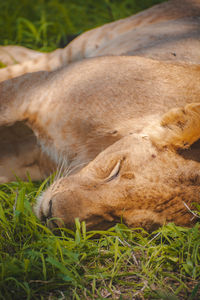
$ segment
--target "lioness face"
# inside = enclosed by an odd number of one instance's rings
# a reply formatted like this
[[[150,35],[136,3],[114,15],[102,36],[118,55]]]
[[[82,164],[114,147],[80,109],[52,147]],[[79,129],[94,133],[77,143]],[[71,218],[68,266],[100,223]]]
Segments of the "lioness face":
[[[38,202],[36,209],[37,216],[41,219],[49,219],[49,224],[52,225],[72,227],[74,223],[74,219],[79,217],[80,221],[85,220],[88,229],[104,229],[121,220],[130,226],[135,227],[141,226],[147,229],[153,229],[158,226],[167,222],[173,221],[177,224],[184,225],[192,225],[192,215],[187,207],[191,207],[193,202],[200,202],[200,163],[192,159],[186,159],[182,156],[174,151],[165,149],[159,150],[153,146],[148,137],[143,137],[139,135],[130,135],[113,144],[100,154],[87,166],[78,173],[74,175],[61,179],[56,182],[43,194]]]

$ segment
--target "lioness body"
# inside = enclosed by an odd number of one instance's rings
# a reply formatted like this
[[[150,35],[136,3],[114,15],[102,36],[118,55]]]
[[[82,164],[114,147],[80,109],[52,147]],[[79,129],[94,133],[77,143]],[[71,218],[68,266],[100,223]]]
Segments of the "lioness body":
[[[42,55],[44,54],[41,52],[26,48],[22,46],[8,45],[10,46],[0,46],[0,62],[4,64],[6,66],[23,63],[24,61],[31,60],[37,58]]]
[[[99,156],[79,173],[70,176],[55,183],[40,200],[37,209],[37,213],[40,218],[50,216],[61,219],[66,226],[71,226],[75,217],[85,220],[90,228],[104,228],[123,217],[125,222],[131,226],[143,226],[147,228],[169,221],[174,221],[178,224],[185,225],[190,224],[191,214],[185,206],[184,202],[189,206],[195,201],[199,202],[200,189],[199,185],[200,167],[198,159],[200,148],[186,158],[171,150],[178,140],[177,147],[185,148],[199,138],[200,118],[199,106],[200,86],[200,69],[199,65],[170,64],[139,57],[121,57],[96,58],[77,63],[53,73],[40,72],[34,75],[28,74],[0,84],[1,99],[0,106],[0,125],[5,125],[17,121],[24,121],[32,128],[41,143],[43,151],[58,165],[60,157],[67,169],[71,164],[72,170],[76,172],[91,161],[100,152],[105,149]],[[189,134],[179,139],[179,130],[171,140],[171,130],[167,136],[168,130],[159,125],[163,114],[175,107],[180,107],[190,103],[196,103],[197,109],[194,121],[188,130]],[[172,121],[172,138],[174,121],[177,128],[182,129],[193,118],[193,114],[184,120],[181,114],[172,113],[172,118],[168,117],[166,122],[170,127]],[[118,168],[117,173],[122,172],[117,180],[111,181],[116,177],[115,164]],[[52,87],[47,93],[47,86]],[[0,164],[5,167],[3,159]],[[48,106],[48,115],[45,113]],[[63,225],[61,220],[58,225]]]

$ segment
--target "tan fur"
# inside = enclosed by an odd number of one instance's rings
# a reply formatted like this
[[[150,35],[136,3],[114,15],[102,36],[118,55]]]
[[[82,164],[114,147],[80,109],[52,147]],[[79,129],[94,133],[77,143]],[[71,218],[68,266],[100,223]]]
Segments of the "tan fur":
[[[185,0],[180,3],[176,1],[164,3],[129,18],[108,24],[85,33],[76,39],[68,46],[63,50],[59,49],[47,55],[18,46],[5,46],[0,47],[0,60],[2,59],[4,63],[11,64],[25,60],[32,57],[37,56],[35,59],[29,60],[23,64],[0,70],[0,80],[16,76],[29,71],[44,69],[51,70],[73,61],[90,56],[100,56],[104,54],[133,54],[138,53],[144,56],[156,57],[165,60],[182,60],[192,62],[199,62],[199,36],[198,32],[199,28],[199,19],[195,17],[198,13],[199,9],[198,1],[189,2]],[[32,137],[26,138],[27,127],[24,123],[19,126],[24,127],[23,130],[14,125],[6,128],[6,135],[6,142],[0,150],[4,168],[7,160],[6,169],[7,171],[1,179],[1,181],[9,181],[15,178],[15,174],[19,176],[23,179],[27,179],[27,170],[34,179],[37,173],[38,178],[43,178],[47,172],[42,170],[46,164],[41,161],[46,162],[47,158],[40,160],[36,159],[36,164],[32,163],[36,153],[41,153],[32,132]],[[111,139],[108,135],[97,139],[101,144],[103,149],[109,144],[121,137],[115,133]],[[5,130],[5,127],[0,132],[0,141],[5,138],[2,134]],[[8,89],[9,96],[15,97],[12,93],[9,86]],[[16,81],[16,92],[21,88]],[[13,138],[13,131],[18,138]],[[11,149],[11,144],[16,146]],[[33,85],[36,83],[33,77]],[[64,132],[62,138],[66,138]],[[62,158],[57,158],[61,162]],[[21,90],[19,94],[24,93]],[[79,127],[77,120],[77,129]],[[82,142],[85,140],[82,136]],[[98,153],[98,147],[95,152]],[[89,151],[93,153],[93,149]],[[27,97],[30,97],[28,92]]]
[[[183,225],[190,224],[190,214],[184,205],[183,200],[190,207],[193,201],[200,202],[199,193],[199,148],[188,157],[174,149],[187,147],[199,138],[199,126],[200,66],[183,64],[171,64],[140,57],[113,57],[92,58],[51,73],[43,72],[25,75],[0,84],[0,125],[5,126],[17,121],[23,121],[32,129],[40,142],[43,150],[55,163],[59,163],[59,156],[63,160],[66,168],[71,167],[75,173],[96,157],[96,159],[78,173],[58,181],[44,194],[38,204],[37,213],[40,218],[51,216],[62,219],[65,225],[72,226],[74,217],[86,220],[89,228],[103,228],[123,218],[126,223],[131,226],[143,226],[147,228],[170,221]],[[152,145],[149,127],[153,129],[152,136],[157,137]],[[183,110],[179,109],[182,105],[187,105]],[[98,156],[97,156],[103,149],[107,149]]]
[[[39,57],[44,54],[43,53],[26,48],[22,46],[8,45],[10,46],[0,46],[0,62],[6,65],[7,66],[23,63],[25,61],[34,59],[37,57]]]
[[[71,42],[68,46],[63,49],[59,49],[47,54],[41,54],[24,48],[24,56],[32,58],[25,61],[21,55],[22,48],[17,49],[16,55],[14,49],[8,49],[8,56],[12,55],[16,61],[22,62],[22,64],[10,66],[0,70],[0,81],[18,76],[28,72],[34,72],[42,70],[55,70],[62,66],[67,65],[72,62],[90,57],[109,55],[139,55],[157,59],[175,61],[183,61],[193,63],[200,63],[199,49],[200,47],[200,21],[199,17],[200,13],[200,0],[172,0],[155,6],[135,15],[100,27],[86,32]],[[1,59],[2,48],[0,48],[0,60],[6,61],[4,55]],[[32,59],[33,54],[37,57]]]
[[[37,215],[41,218],[47,219],[51,217],[61,218],[55,222],[59,225],[73,226],[74,216],[86,221],[89,228],[104,228],[123,218],[129,226],[143,226],[149,229],[169,221],[174,221],[178,224],[191,225],[191,214],[186,208],[184,201],[190,208],[194,200],[199,202],[199,144],[191,145],[199,138],[199,123],[200,67],[196,65],[178,64],[171,64],[138,57],[105,57],[72,64],[67,68],[50,73],[45,72],[26,75],[0,83],[0,136],[4,138],[0,148],[0,182],[6,182],[15,179],[15,174],[25,179],[28,171],[34,180],[43,178],[58,166],[63,170],[76,174],[58,181],[38,200]],[[140,33],[144,34],[144,43],[138,54],[155,57],[157,56],[163,60],[177,60],[190,62],[199,62],[198,29],[198,1],[189,2],[185,0],[183,6],[178,5],[179,1],[171,2],[152,8],[152,12],[156,11],[155,15],[145,12],[140,14],[140,18],[132,17]],[[128,42],[119,35],[119,39],[113,39],[111,43],[102,43],[102,50],[100,54],[91,51],[91,56],[104,54],[106,47],[115,55],[120,48],[122,54]],[[178,36],[173,47],[177,50],[175,55],[169,51],[174,38],[173,29],[181,27],[186,34]],[[151,41],[151,29],[166,28],[156,33],[157,41],[145,49],[145,41]],[[158,48],[160,34],[167,31],[171,23],[171,39],[168,45],[163,38]],[[119,32],[125,32],[133,27],[123,19],[124,27],[119,26]],[[136,46],[140,45],[141,39],[136,39]],[[193,145],[191,149],[185,151],[181,150]],[[77,172],[91,161],[88,166],[79,172]],[[163,22],[169,19],[175,20],[169,23]],[[23,122],[17,125],[11,125],[18,121]],[[152,25],[145,28],[145,22]],[[35,135],[41,146],[37,145]],[[158,14],[164,7],[163,14]]]
[[[52,172],[56,171],[56,166],[49,159],[45,154],[41,152],[40,148],[38,147],[36,138],[31,129],[28,128],[24,123],[18,122],[13,126],[9,127],[5,126],[0,126],[0,134],[1,140],[0,145],[0,183],[7,183],[5,182],[16,180],[16,176],[22,179],[27,180],[28,176],[30,176],[32,180],[37,180],[43,178],[47,176]]]
[[[186,149],[190,147],[193,143],[200,139],[200,103],[198,104],[190,104],[183,108],[179,108],[173,109],[166,113],[162,118],[161,122],[161,126],[153,126],[148,129],[149,134],[153,143],[158,147],[162,148],[166,146],[169,148],[170,147],[177,149],[181,148],[182,149]]]
[[[193,202],[200,203],[200,162],[195,160],[200,155],[200,142],[198,146],[197,157],[192,149],[190,151],[191,159],[186,159],[180,154],[168,149],[163,150],[159,150],[151,144],[150,140],[134,133],[134,135],[124,138],[109,147],[104,151],[98,155],[96,159],[78,173],[61,179],[53,184],[41,197],[36,208],[36,213],[41,220],[48,220],[48,226],[73,227],[74,222],[74,218],[78,218],[82,221],[86,221],[87,229],[104,229],[122,220],[129,226],[134,227],[143,227],[149,230],[155,229],[159,226],[168,222],[174,222],[179,225],[186,226],[192,226],[198,219],[193,216],[186,206],[193,208]],[[115,176],[109,176],[113,169],[119,162],[119,169]]]
[[[0,58],[3,49],[3,56],[7,48],[9,56],[14,57],[18,61],[27,55],[40,55],[35,59],[27,62],[27,68],[22,65],[18,65],[14,66],[14,70],[33,71],[39,69],[49,69],[60,66],[69,62],[89,56],[97,56],[105,54],[133,54],[137,53],[143,56],[147,56],[164,60],[176,60],[199,63],[199,35],[200,37],[199,28],[199,0],[191,1],[187,0],[179,1],[174,0],[164,3],[147,10],[136,15],[95,29],[85,33],[76,39],[68,46],[63,50],[59,49],[54,52],[47,55],[34,52],[29,49],[23,53],[23,47],[16,46],[17,51],[15,51],[15,46],[8,46],[0,48]],[[48,173],[45,165],[48,158],[36,159],[36,164],[32,163],[36,153],[41,153],[32,132],[32,137],[26,138],[27,127],[23,122],[23,130],[19,130],[14,124],[6,129],[6,142],[0,150],[0,157],[3,157],[0,162],[7,171],[1,179],[1,181],[7,181],[15,179],[14,174],[18,175],[23,179],[27,179],[27,170],[34,179],[36,173],[39,178],[43,178]],[[101,150],[121,137],[121,134],[113,134],[112,139],[109,134],[105,134],[97,139],[95,154],[100,152],[98,146],[101,142]],[[7,98],[15,98],[15,93],[23,96],[29,98],[30,92],[20,91],[21,85],[16,81],[11,81],[7,88],[9,96]],[[3,79],[21,74],[13,72],[13,67],[9,68],[5,68],[5,70],[0,70]],[[76,126],[77,130],[73,130],[74,137],[80,138],[80,134],[77,135],[76,131],[85,127],[77,120]],[[27,82],[35,88],[35,76],[29,75]],[[94,156],[94,144],[88,152],[90,158]],[[81,144],[88,138],[86,134],[82,134]],[[56,160],[62,164],[62,155],[57,156]],[[1,136],[5,129],[0,131],[0,140],[4,139],[5,135]],[[70,154],[69,162],[71,160],[73,169],[73,158],[74,154]],[[65,139],[65,129],[60,139]],[[16,85],[13,93],[10,85]],[[44,85],[43,94],[46,95],[46,85]],[[18,138],[13,139],[13,131]],[[15,145],[12,150],[10,144]],[[35,121],[32,115],[32,123]],[[50,119],[46,122],[47,126]],[[90,160],[86,157],[86,161]],[[8,164],[4,164],[7,160]]]
[[[150,230],[167,222],[173,221],[180,225],[192,225],[196,220],[186,206],[192,208],[193,201],[200,203],[200,143],[186,152],[178,152],[174,150],[187,148],[200,138],[200,106],[199,102],[200,90],[199,86],[200,78],[200,66],[172,65],[140,58],[102,58],[102,62],[109,59],[114,67],[110,71],[114,75],[116,84],[111,80],[111,84],[115,92],[115,106],[110,117],[113,127],[116,131],[115,119],[118,124],[117,130],[123,133],[123,128],[120,124],[123,118],[127,136],[110,146],[86,167],[76,174],[59,180],[48,189],[38,201],[36,212],[41,219],[52,219],[48,225],[72,227],[76,217],[85,221],[89,229],[104,229],[122,219],[128,225],[134,227],[142,226]],[[118,102],[120,92],[119,82],[123,85],[127,61],[133,76],[130,84],[126,75],[126,89],[129,93],[129,97],[124,91],[123,99]],[[100,99],[100,103],[110,102],[106,100],[110,98],[104,85],[100,87],[104,92]],[[168,110],[169,108],[190,102],[196,102],[180,108]],[[104,81],[104,75],[98,82],[100,86]],[[134,114],[129,124],[128,119],[131,114]],[[114,71],[115,67],[119,74],[119,78]],[[163,117],[162,114],[165,110],[169,111]],[[135,73],[136,68],[138,73],[139,77]],[[130,64],[134,61],[134,67]],[[123,66],[121,70],[120,61]]]

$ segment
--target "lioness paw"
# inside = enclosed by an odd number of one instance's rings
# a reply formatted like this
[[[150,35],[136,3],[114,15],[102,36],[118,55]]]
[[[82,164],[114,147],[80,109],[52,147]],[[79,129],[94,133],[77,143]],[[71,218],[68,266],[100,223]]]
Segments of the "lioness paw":
[[[200,103],[192,103],[187,105],[183,108],[179,108],[173,109],[166,113],[162,118],[160,124],[157,129],[152,131],[150,135],[152,141],[156,146],[161,147],[169,147],[177,149],[184,149],[188,148],[195,142],[200,138]]]

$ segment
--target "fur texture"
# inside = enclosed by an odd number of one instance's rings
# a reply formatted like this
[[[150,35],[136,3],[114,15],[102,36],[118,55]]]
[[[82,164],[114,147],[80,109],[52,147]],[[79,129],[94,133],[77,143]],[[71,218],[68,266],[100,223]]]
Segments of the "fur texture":
[[[199,162],[195,155],[199,153],[199,148],[187,158],[175,150],[188,147],[199,139],[200,109],[199,101],[200,91],[200,69],[199,65],[177,64],[171,64],[140,57],[116,56],[91,59],[76,63],[68,67],[52,73],[43,72],[32,74],[28,74],[10,81],[6,81],[0,85],[1,100],[0,105],[0,124],[4,126],[19,121],[23,121],[31,128],[42,145],[47,155],[51,152],[51,159],[57,164],[57,157],[61,156],[66,163],[65,168],[72,167],[76,174],[59,180],[41,197],[37,209],[37,215],[42,219],[51,216],[63,220],[57,223],[60,227],[63,221],[66,226],[72,226],[74,217],[86,220],[89,228],[103,228],[117,221],[122,217],[129,226],[143,226],[149,229],[153,226],[172,221],[182,225],[189,225],[191,214],[184,205],[183,200],[190,207],[193,201],[200,202],[199,194]],[[93,161],[79,172],[82,167],[90,161]],[[180,109],[185,104],[185,108]]]
[[[41,179],[57,167],[63,172],[72,174],[56,181],[39,199],[36,209],[37,216],[46,220],[51,219],[50,225],[73,226],[74,218],[78,217],[86,221],[88,228],[106,228],[122,218],[130,226],[141,226],[151,229],[170,220],[182,225],[191,225],[194,219],[187,207],[191,208],[194,201],[199,203],[200,147],[198,142],[200,123],[200,66],[182,63],[168,63],[149,59],[144,57],[112,56],[85,60],[52,72],[40,72],[27,74],[20,77],[5,81],[0,84],[0,135],[4,137],[0,150],[0,177],[1,183],[15,179],[15,174],[25,178],[27,170],[33,179]],[[172,59],[189,62],[199,62],[198,31],[198,15],[199,1],[185,1],[182,6],[178,5],[179,1],[171,1],[155,7],[133,18],[135,24],[142,35],[146,29],[145,41],[150,41],[152,37],[146,24],[167,30],[171,23],[171,41],[168,45],[163,38],[159,44],[150,42],[148,51],[143,47],[140,54],[154,57],[157,56],[164,60]],[[104,54],[104,49],[111,49],[112,54],[118,54],[115,49],[123,51],[129,43],[119,35],[110,42],[103,43],[100,56]],[[174,28],[182,28],[186,34],[174,39],[178,52],[168,52],[172,45]],[[129,32],[125,19],[113,25],[113,31]],[[189,47],[190,41],[194,41],[193,48]],[[55,59],[56,68],[60,66]],[[117,42],[121,43],[118,49]]]

